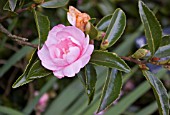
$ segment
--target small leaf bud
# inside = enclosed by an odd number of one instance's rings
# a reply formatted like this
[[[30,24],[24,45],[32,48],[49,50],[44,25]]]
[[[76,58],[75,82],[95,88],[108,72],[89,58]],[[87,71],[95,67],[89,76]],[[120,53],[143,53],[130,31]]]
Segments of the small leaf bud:
[[[133,58],[138,59],[145,57],[149,51],[145,49],[141,49],[143,48],[139,49],[132,55]]]

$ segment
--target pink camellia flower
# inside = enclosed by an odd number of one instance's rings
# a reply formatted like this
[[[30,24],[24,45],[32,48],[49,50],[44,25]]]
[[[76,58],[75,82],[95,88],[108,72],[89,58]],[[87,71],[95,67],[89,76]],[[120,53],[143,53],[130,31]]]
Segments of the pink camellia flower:
[[[80,69],[84,67],[89,61],[95,45],[89,44],[89,38],[88,34],[85,38],[85,34],[79,29],[73,26],[65,26],[60,24],[52,28],[48,35],[47,40],[41,49],[38,51],[38,55],[41,61],[42,65],[46,68],[50,70],[52,70],[54,75],[59,78],[63,78],[64,76],[68,77],[72,77],[80,71]]]

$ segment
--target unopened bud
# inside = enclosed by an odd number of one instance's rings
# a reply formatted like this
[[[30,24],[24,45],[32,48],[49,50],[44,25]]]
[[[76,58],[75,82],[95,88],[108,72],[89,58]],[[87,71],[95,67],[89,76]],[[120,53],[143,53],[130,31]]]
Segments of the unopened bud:
[[[107,39],[103,41],[102,42],[100,47],[102,47],[100,48],[104,50],[108,48],[109,44],[108,40]]]
[[[143,48],[139,49],[132,55],[133,58],[138,59],[145,57],[149,51],[145,49],[141,49]]]
[[[102,31],[99,31],[97,37],[94,39],[100,41],[101,40],[105,37],[106,33]]]

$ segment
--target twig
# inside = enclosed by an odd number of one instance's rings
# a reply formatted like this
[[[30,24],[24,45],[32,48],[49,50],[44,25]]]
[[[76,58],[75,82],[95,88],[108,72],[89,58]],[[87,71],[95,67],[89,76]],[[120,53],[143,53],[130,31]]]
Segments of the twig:
[[[38,48],[38,45],[33,44],[29,42],[25,42],[29,39],[25,38],[19,36],[13,35],[6,29],[0,24],[0,32],[4,33],[5,34],[10,38],[12,38],[12,40],[17,42],[18,44],[22,45],[26,45],[34,48]]]
[[[145,60],[143,61],[142,61],[135,59],[131,57],[129,57],[121,56],[122,59],[128,61],[133,62],[140,65],[143,64],[149,63]]]

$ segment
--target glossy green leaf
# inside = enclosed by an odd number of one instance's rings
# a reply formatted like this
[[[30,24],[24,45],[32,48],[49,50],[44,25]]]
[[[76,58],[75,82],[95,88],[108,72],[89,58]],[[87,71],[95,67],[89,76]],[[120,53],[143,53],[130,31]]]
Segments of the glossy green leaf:
[[[162,37],[161,45],[160,46],[170,45],[170,36],[168,35]]]
[[[8,0],[9,2],[9,6],[12,12],[13,10],[14,12],[17,2],[17,0]]]
[[[166,57],[170,56],[170,45],[164,45],[166,46],[159,47],[159,48],[156,52],[154,56],[155,57],[163,58]]]
[[[27,66],[26,67],[26,68],[23,73],[15,82],[12,87],[15,88],[16,88],[23,85],[28,83],[32,81],[33,80],[27,79],[27,75],[30,70],[30,69],[32,65],[35,61],[37,58],[37,52],[36,54],[37,50],[35,50],[31,57]]]
[[[7,1],[3,8],[3,10],[11,11],[9,4],[9,1]]]
[[[111,21],[112,15],[107,15],[105,16],[100,20],[96,26],[97,29],[101,31],[106,30],[109,25]]]
[[[126,95],[123,97],[121,99],[116,105],[113,105],[115,106],[109,109],[109,110],[105,112],[105,115],[112,115],[114,112],[114,115],[120,115],[124,113],[122,112],[124,112],[139,99],[146,93],[148,92],[146,91],[149,91],[151,87],[150,86],[147,81],[145,81],[140,84],[132,91],[127,95]],[[154,77],[162,78],[164,77],[167,71],[165,70],[160,70],[156,76]]]
[[[69,1],[70,0],[50,0],[52,1],[45,2],[42,4],[41,5],[42,7],[47,8],[57,8],[65,6]]]
[[[41,78],[47,76],[52,73],[52,72],[48,70],[43,67],[42,66],[40,60],[37,60],[32,66],[30,69],[28,74],[27,77],[28,80],[31,79]]]
[[[98,33],[97,29],[93,26],[93,24],[89,22],[88,25],[89,23],[90,29],[90,30],[85,32],[89,35],[90,39],[95,39],[97,37]]]
[[[27,80],[27,76],[25,75],[21,75],[15,82],[12,86],[12,88],[16,88],[24,85],[34,80]]]
[[[101,51],[98,50],[94,51],[91,57],[90,62],[91,63],[97,65],[99,65],[108,67],[112,68],[116,68],[121,71],[128,72],[130,72],[130,68],[129,67],[124,61],[125,60],[123,60],[114,53],[102,51]]]
[[[160,45],[162,37],[162,30],[160,25],[158,21],[152,11],[141,1],[139,1],[139,12],[141,19],[142,22],[144,26],[146,38],[148,43],[148,45],[152,55],[153,56],[154,54],[158,49]]]
[[[170,108],[169,102],[169,98],[166,90],[164,86],[161,81],[150,72],[148,71],[142,71],[144,76],[145,76],[147,80],[151,86],[152,88],[157,101],[158,106],[160,115],[169,115],[169,108],[170,110],[169,106]]]
[[[46,40],[48,35],[48,33],[50,29],[50,24],[49,20],[47,16],[45,16],[39,12],[37,11],[34,10],[36,9],[33,9],[34,17],[37,29],[39,38],[39,43],[41,47],[42,43],[43,45]]]
[[[86,81],[85,68],[82,68],[78,74],[77,75],[84,87],[86,88]]]
[[[98,110],[97,112],[103,111],[104,110],[111,106],[114,101],[119,97],[121,91],[122,85],[122,77],[121,72],[116,69],[109,69],[107,79],[106,77],[106,81],[101,95],[101,98]]]
[[[94,69],[93,65],[89,64],[84,67],[86,68],[84,68],[77,74],[79,78],[83,84],[85,88],[86,92],[88,96],[89,101],[88,102],[89,105],[93,99],[95,91],[95,86],[97,79],[97,74],[95,68]]]
[[[104,40],[108,40],[109,44],[108,48],[109,47],[110,47],[115,44],[118,39],[120,38],[124,31],[126,24],[126,18],[125,14],[122,10],[118,8],[119,9],[116,9],[112,16],[111,21],[108,28],[107,29],[106,34],[103,41],[104,43]]]

